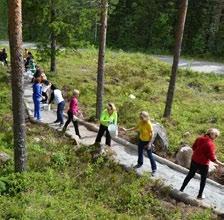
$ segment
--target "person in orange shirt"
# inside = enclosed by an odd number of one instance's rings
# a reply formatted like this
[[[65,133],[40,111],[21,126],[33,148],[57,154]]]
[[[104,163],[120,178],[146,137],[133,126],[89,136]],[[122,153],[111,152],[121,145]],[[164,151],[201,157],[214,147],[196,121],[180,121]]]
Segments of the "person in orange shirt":
[[[153,127],[150,121],[149,114],[148,112],[144,111],[143,110],[140,114],[140,120],[136,127],[135,127],[128,129],[123,128],[124,131],[138,131],[139,133],[138,152],[138,162],[135,168],[140,168],[143,164],[143,154],[144,148],[147,152],[148,156],[150,160],[152,171],[152,173],[153,177],[157,169],[157,166],[154,158],[152,153],[151,142],[153,135]]]

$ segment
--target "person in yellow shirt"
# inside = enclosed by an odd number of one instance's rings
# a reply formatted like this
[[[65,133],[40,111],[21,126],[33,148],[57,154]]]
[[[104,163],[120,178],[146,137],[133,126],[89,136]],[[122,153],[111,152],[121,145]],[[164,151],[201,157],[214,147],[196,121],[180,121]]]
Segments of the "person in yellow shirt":
[[[138,152],[138,162],[135,168],[140,168],[143,164],[143,154],[144,148],[147,152],[147,154],[150,160],[152,171],[152,173],[153,177],[157,169],[157,166],[154,158],[152,153],[151,142],[153,135],[153,127],[150,121],[149,114],[148,112],[144,111],[143,110],[140,114],[140,120],[137,125],[138,126],[128,129],[123,128],[124,131],[138,131],[139,133]]]

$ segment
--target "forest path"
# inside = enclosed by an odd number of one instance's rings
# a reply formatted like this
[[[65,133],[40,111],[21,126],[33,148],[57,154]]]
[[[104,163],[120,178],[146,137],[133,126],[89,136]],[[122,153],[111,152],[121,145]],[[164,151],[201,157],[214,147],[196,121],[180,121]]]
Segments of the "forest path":
[[[191,59],[185,59],[181,58],[179,63],[179,67],[181,68],[190,69],[190,70],[199,72],[204,73],[211,73],[220,74],[224,74],[224,63],[212,62],[206,61],[202,61]],[[173,59],[173,57],[172,56],[168,56],[156,55],[154,57],[162,61],[172,65]]]
[[[157,161],[158,171],[155,178],[158,178],[162,180],[166,186],[170,186],[174,189],[178,189],[176,190],[176,194],[186,197],[191,200],[196,201],[195,198],[197,195],[199,187],[199,180],[196,178],[192,179],[192,180],[187,187],[184,194],[177,191],[179,189],[185,177],[185,174],[177,170],[170,168],[165,161],[165,163],[158,162],[158,156]],[[205,195],[206,197],[201,204],[206,205],[213,208],[219,212],[224,213],[224,187],[210,180],[209,180],[205,188]],[[115,153],[115,158],[118,163],[128,168],[132,168],[136,164],[137,160],[137,145],[132,148],[124,146],[114,141],[112,143],[112,149]],[[96,132],[90,131],[84,126],[80,124],[80,133],[83,138],[80,140],[80,144],[87,145],[93,144],[96,136]],[[32,90],[32,86],[29,82],[25,82],[25,103],[30,117],[32,118],[33,112]],[[43,122],[53,128],[58,130],[60,128],[51,123],[56,120],[56,115],[55,111],[42,110],[42,116]],[[146,172],[150,172],[151,170],[149,159],[144,156],[144,164],[141,168],[137,170],[137,173],[142,174]],[[66,133],[77,140],[72,123],[68,128]]]
[[[37,47],[36,43],[28,42],[23,42],[23,48],[37,49],[35,48]],[[3,46],[8,47],[9,47],[9,41],[5,40],[0,40],[0,46],[5,47]]]

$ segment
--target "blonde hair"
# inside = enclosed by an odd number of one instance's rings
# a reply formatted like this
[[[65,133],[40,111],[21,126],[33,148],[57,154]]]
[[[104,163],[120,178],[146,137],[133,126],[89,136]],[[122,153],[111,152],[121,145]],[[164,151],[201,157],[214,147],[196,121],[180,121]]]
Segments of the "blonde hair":
[[[80,94],[79,90],[75,89],[73,91],[73,95],[75,96]]]
[[[217,138],[220,134],[220,131],[218,129],[214,128],[209,128],[206,133],[207,135],[212,136],[210,135],[215,135]]]
[[[109,101],[108,106],[111,107],[112,111],[115,112],[117,111],[116,108],[115,104],[111,102],[110,103]]]
[[[140,114],[140,116],[144,118],[145,120],[149,120],[150,119],[149,114],[147,111],[142,111]]]

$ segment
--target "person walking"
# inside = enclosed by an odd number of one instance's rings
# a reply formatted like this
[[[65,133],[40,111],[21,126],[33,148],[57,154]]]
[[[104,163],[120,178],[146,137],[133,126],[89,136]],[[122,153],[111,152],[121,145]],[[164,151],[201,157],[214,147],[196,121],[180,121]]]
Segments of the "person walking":
[[[64,124],[64,120],[63,113],[65,105],[65,102],[63,97],[62,94],[61,90],[59,90],[56,86],[52,84],[51,87],[50,86],[52,93],[51,91],[51,96],[48,104],[51,104],[53,100],[57,105],[57,119],[53,122],[56,123],[60,123],[59,127],[60,126],[61,128]]]
[[[4,47],[0,53],[0,60],[4,65],[8,66],[7,57],[6,49]]]
[[[116,107],[115,106],[112,102],[108,103],[107,107],[101,114],[100,121],[100,125],[99,129],[95,142],[95,144],[100,144],[101,142],[101,140],[105,132],[106,132],[106,145],[110,147],[111,145],[111,137],[108,128],[109,125],[112,124],[117,125],[117,120],[118,120]]]
[[[34,110],[34,117],[36,120],[41,121],[41,111],[40,106],[42,98],[42,89],[41,78],[40,76],[36,78],[35,79],[33,86],[33,94]]]
[[[62,132],[63,130],[63,134],[66,130],[68,125],[72,122],[74,126],[75,131],[77,136],[81,139],[81,136],[79,131],[78,122],[77,118],[79,113],[78,98],[80,94],[79,90],[74,89],[76,90],[73,91],[73,95],[72,97],[69,105],[69,109],[67,113],[68,114],[68,118],[64,126]]]
[[[153,136],[153,127],[150,121],[149,114],[148,112],[144,111],[142,111],[139,116],[140,120],[136,127],[135,127],[128,129],[123,128],[123,129],[125,132],[130,131],[137,131],[139,132],[138,151],[138,157],[137,166],[136,164],[135,168],[140,168],[143,164],[143,155],[144,149],[145,149],[149,158],[151,165],[152,172],[152,176],[154,176],[156,172],[157,168],[156,162],[152,153],[151,141]]]
[[[206,183],[209,167],[209,162],[211,161],[217,164],[218,165],[224,165],[224,163],[220,162],[216,157],[215,152],[215,146],[214,142],[215,140],[220,134],[219,130],[215,128],[210,128],[206,133],[206,134],[202,136],[197,138],[192,147],[193,151],[193,152],[190,169],[180,189],[182,193],[189,182],[195,175],[196,172],[199,171],[201,176],[200,187],[199,192],[197,198],[200,199],[204,199],[205,197],[203,193]]]

